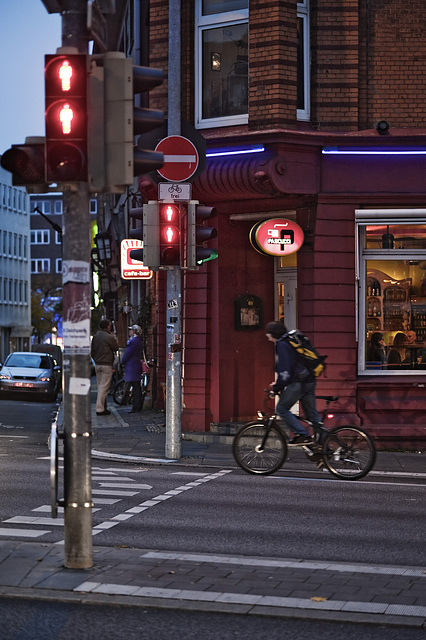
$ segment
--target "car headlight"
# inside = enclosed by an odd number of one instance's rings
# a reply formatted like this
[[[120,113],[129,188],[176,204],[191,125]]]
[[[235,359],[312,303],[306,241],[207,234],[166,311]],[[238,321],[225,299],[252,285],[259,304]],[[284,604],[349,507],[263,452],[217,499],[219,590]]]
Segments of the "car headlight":
[[[11,375],[10,375],[6,373],[1,373],[0,376],[0,380],[11,380]]]
[[[45,376],[47,375],[43,374],[39,376],[38,380],[44,382],[49,382],[51,380],[50,376]]]

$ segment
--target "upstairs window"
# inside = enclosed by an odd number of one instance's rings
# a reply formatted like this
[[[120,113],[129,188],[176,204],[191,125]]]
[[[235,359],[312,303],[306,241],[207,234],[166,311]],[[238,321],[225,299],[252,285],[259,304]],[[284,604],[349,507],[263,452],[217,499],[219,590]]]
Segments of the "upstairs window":
[[[248,0],[197,0],[196,5],[195,75],[196,81],[196,125],[200,128],[246,124],[248,120]]]
[[[310,120],[310,35],[309,12],[309,0],[305,0],[297,4],[297,116],[298,120]]]

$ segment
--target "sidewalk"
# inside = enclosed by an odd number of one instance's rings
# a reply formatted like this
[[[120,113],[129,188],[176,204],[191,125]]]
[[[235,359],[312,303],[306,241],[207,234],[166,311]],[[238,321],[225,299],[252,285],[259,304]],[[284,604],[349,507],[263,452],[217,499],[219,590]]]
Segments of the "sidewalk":
[[[177,609],[366,623],[423,628],[426,623],[426,567],[413,567],[334,563],[292,559],[187,553],[159,550],[95,546],[93,550],[94,566],[87,570],[64,569],[64,544],[0,540],[0,596]],[[146,410],[139,414],[128,414],[129,407],[116,407],[109,401],[110,416],[97,416],[92,405],[92,457],[127,464],[184,465],[198,467],[199,475],[177,489],[147,501],[150,505],[159,503],[177,492],[196,488],[200,484],[211,481],[236,469],[230,446],[231,436],[208,434],[184,434],[182,444],[182,458],[176,462],[165,458],[165,417],[162,412]],[[426,479],[423,453],[380,453],[373,474],[412,475]],[[316,467],[299,451],[292,451],[282,473],[308,472]],[[129,511],[137,514],[145,508],[143,503]]]

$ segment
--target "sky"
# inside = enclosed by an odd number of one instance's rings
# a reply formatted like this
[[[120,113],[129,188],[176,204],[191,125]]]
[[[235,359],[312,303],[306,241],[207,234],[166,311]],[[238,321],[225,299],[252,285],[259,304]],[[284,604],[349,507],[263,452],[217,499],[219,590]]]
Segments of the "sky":
[[[1,89],[0,110],[0,154],[7,150],[12,144],[24,143],[26,136],[44,136],[44,54],[54,54],[61,45],[61,14],[49,14],[40,0],[0,0],[0,85]]]

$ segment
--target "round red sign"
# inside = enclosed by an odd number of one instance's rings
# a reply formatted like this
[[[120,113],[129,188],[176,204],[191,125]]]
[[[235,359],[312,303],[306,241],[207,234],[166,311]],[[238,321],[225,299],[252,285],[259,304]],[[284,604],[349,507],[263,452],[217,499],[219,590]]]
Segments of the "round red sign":
[[[155,150],[164,154],[164,165],[159,169],[157,169],[158,173],[167,180],[174,182],[181,182],[187,180],[196,172],[199,162],[198,152],[194,144],[186,138],[181,136],[169,136],[159,142]]]
[[[304,238],[303,231],[299,225],[293,221],[279,218],[275,218],[259,222],[251,228],[249,236],[252,246],[261,253],[281,257],[295,252],[302,246]]]

